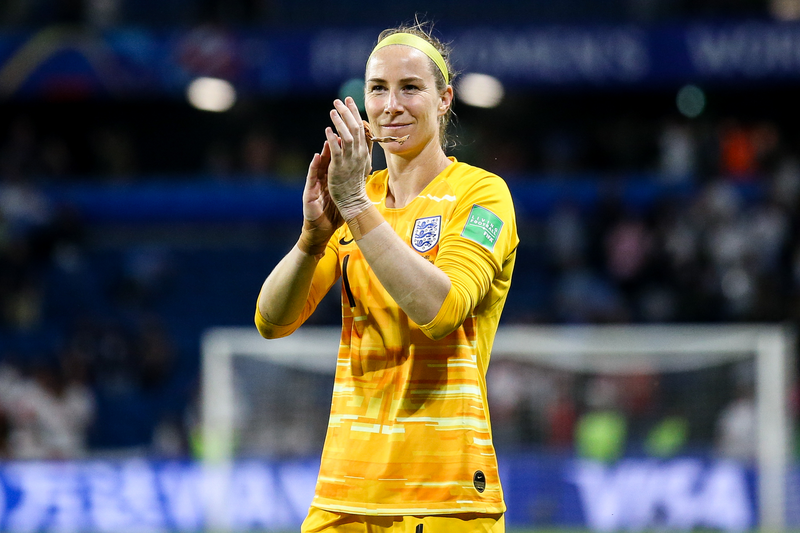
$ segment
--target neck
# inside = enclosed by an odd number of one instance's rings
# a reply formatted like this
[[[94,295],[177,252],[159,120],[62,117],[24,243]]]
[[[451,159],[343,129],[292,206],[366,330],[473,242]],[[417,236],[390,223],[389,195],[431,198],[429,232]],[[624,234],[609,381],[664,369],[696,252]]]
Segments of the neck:
[[[389,172],[388,187],[386,198],[386,206],[392,208],[401,208],[407,205],[437,176],[451,163],[444,152],[438,144],[430,144],[421,152],[412,156],[408,156],[401,154],[386,154],[387,168]]]

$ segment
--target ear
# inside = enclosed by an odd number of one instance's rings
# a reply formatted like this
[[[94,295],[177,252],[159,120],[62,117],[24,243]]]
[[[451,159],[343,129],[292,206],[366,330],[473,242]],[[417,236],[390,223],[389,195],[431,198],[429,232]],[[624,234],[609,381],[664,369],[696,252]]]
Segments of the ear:
[[[439,116],[445,115],[450,108],[453,102],[454,94],[452,86],[448,85],[445,90],[441,93],[438,111]]]

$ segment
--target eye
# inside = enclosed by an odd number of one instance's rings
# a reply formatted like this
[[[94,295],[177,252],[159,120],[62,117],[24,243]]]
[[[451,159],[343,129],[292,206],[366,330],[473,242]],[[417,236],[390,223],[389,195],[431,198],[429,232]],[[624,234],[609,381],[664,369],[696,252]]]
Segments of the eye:
[[[381,92],[385,90],[385,86],[378,84],[377,84],[370,86],[369,92]]]
[[[403,90],[411,92],[420,90],[419,86],[412,84],[408,84],[403,87]]]

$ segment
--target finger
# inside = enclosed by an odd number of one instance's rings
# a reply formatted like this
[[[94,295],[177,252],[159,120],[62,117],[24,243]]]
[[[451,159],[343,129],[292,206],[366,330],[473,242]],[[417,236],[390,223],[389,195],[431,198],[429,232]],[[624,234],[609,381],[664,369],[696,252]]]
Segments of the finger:
[[[354,138],[347,125],[341,115],[337,109],[333,109],[330,113],[331,119],[336,129],[338,134],[342,140],[344,144],[352,145]]]
[[[320,155],[320,171],[327,174],[327,169],[331,161],[331,150],[329,142],[326,140],[323,146],[323,149]]]
[[[364,122],[361,118],[358,107],[352,97],[347,97],[343,103],[340,101],[334,102],[340,115],[345,122],[354,139],[354,145],[358,150],[362,146],[367,145]]]
[[[329,147],[329,143],[325,141],[321,154],[317,170],[317,180],[322,184],[323,189],[327,187],[327,182],[328,168],[331,162],[331,152]]]
[[[310,191],[314,189],[319,183],[319,176],[321,159],[319,154],[315,153],[310,163],[306,180],[306,189]]]
[[[327,142],[328,147],[331,154],[331,159],[337,158],[341,158],[342,154],[341,138],[335,133],[331,127],[327,127],[325,131]]]
[[[311,163],[310,161],[307,177],[307,181],[310,182],[316,178],[319,166],[320,160],[320,155],[317,153],[315,153],[312,158]]]
[[[348,96],[345,100],[345,104],[349,109],[355,123],[359,129],[363,129],[363,121],[361,117],[360,112],[356,103],[354,99]]]
[[[351,97],[347,97],[344,102],[338,99],[334,101],[334,106],[352,133],[356,134],[361,130],[363,130],[363,124],[357,106]]]

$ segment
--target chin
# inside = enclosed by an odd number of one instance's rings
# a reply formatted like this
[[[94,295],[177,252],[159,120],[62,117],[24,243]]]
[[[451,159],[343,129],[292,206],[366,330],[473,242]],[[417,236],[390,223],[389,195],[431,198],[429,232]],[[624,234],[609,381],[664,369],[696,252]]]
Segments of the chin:
[[[409,145],[407,142],[400,146],[398,143],[389,143],[393,146],[388,146],[384,147],[384,152],[388,154],[398,155],[402,155],[414,151],[414,147]]]

